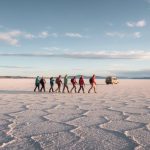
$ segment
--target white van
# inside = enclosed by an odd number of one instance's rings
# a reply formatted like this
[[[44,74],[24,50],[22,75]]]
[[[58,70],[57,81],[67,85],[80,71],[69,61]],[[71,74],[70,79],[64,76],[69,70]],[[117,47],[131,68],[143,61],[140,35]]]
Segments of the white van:
[[[118,77],[113,76],[110,76],[106,77],[106,81],[105,79],[106,84],[118,84],[119,82],[117,78]]]

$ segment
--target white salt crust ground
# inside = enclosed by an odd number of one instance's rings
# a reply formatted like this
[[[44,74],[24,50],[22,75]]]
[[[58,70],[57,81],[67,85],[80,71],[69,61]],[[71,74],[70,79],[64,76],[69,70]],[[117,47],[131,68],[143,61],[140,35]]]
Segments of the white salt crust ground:
[[[0,79],[0,150],[75,150],[135,150],[150,150],[150,80],[120,80],[119,85],[105,85],[104,80],[98,80],[97,90],[97,94],[93,93],[93,90],[90,95],[87,92],[89,85],[86,85],[86,94],[74,94],[76,93],[69,94],[67,93],[63,94],[53,93],[55,94],[33,92],[34,84],[34,80],[30,79]],[[48,92],[49,84],[48,79],[46,87]],[[88,80],[85,82],[88,84]],[[71,85],[69,85],[70,89]]]

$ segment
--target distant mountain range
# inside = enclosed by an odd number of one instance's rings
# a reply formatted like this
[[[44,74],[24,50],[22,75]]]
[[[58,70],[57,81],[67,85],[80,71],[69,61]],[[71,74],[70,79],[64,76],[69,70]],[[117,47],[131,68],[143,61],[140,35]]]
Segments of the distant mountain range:
[[[9,78],[12,79],[33,79],[36,77],[32,77],[20,76],[0,76],[0,79],[4,78],[8,78],[9,80]],[[118,79],[150,79],[150,77],[118,77]],[[100,76],[96,76],[96,79],[104,79],[107,77]],[[88,79],[92,76],[84,76],[84,79]],[[80,76],[81,75],[76,75],[76,78],[79,78]],[[74,76],[69,76],[69,78],[72,78]],[[49,79],[49,77],[44,77],[47,79]],[[54,78],[56,78],[55,76]]]

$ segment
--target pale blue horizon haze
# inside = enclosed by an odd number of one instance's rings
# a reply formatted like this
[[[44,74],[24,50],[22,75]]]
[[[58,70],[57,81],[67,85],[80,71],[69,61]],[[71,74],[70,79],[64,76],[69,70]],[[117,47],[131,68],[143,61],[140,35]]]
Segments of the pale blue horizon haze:
[[[150,34],[150,0],[24,0],[0,0],[0,76],[56,76],[60,74],[77,75],[81,74],[86,75],[90,75],[95,74],[99,76],[103,76],[112,75],[130,77],[150,77],[150,48],[149,44]]]

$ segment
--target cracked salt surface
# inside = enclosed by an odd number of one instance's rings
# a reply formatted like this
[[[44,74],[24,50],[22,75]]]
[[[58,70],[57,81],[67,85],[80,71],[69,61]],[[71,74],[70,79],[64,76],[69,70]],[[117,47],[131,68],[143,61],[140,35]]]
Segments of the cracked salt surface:
[[[78,94],[73,93],[71,94],[49,94],[48,92],[44,93],[35,93],[28,90],[33,90],[34,80],[30,79],[23,79],[19,80],[15,79],[1,79],[0,90],[0,150],[43,150],[56,149],[67,150],[83,150],[81,149],[90,150],[129,150],[133,149],[138,150],[150,150],[150,94],[148,89],[150,88],[150,80],[120,80],[120,84],[111,86],[103,85],[104,80],[98,80],[99,85],[97,87],[97,94],[92,93]],[[86,85],[86,92],[90,86]]]

